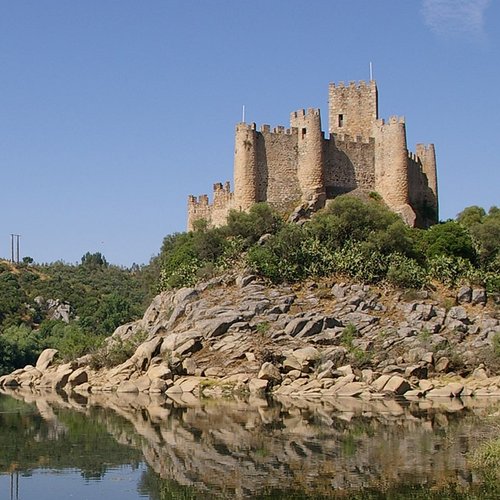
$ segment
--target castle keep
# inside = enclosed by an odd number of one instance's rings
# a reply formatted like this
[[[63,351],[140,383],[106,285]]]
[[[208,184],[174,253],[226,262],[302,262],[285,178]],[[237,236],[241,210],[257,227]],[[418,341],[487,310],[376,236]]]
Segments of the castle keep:
[[[247,211],[256,202],[267,202],[279,210],[291,210],[301,203],[317,208],[323,206],[326,200],[347,192],[377,192],[391,209],[400,214],[408,225],[426,227],[438,221],[438,204],[436,165],[434,145],[417,144],[415,153],[408,151],[404,118],[391,116],[387,122],[378,118],[378,93],[375,81],[329,85],[329,133],[326,138],[322,128],[319,109],[301,110],[291,113],[290,128],[279,126],[271,129],[269,125],[262,125],[258,131],[255,124],[240,123],[236,125],[234,167],[234,192],[230,192],[230,182],[214,184],[213,199],[211,204],[207,195],[188,197],[188,230],[192,230],[195,220],[204,219],[212,226],[223,225],[230,209]]]

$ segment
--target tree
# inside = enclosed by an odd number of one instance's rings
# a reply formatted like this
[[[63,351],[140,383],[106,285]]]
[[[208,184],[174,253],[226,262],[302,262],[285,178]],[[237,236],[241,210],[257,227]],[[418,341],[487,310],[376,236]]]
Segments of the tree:
[[[26,365],[35,363],[42,349],[38,334],[25,325],[19,326],[12,326],[6,329],[0,336],[0,375],[11,372],[15,369]]]
[[[477,256],[472,239],[469,232],[466,228],[455,221],[451,220],[443,223],[434,225],[426,231],[422,233],[422,243],[427,257],[442,255],[453,257],[460,257],[468,260],[474,263],[477,261]]]
[[[495,206],[491,207],[487,215],[484,209],[476,206],[472,206],[464,209],[457,217],[457,221],[468,230],[472,238],[480,260],[482,265],[487,266],[495,261],[500,252],[500,210]]]
[[[108,263],[103,255],[99,252],[93,253],[88,252],[82,256],[81,261],[81,265],[94,268],[103,267],[108,267]]]

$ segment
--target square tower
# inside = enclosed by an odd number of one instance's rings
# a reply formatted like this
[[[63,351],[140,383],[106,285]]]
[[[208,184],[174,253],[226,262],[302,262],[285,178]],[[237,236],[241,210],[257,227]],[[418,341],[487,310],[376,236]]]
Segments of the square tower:
[[[367,85],[363,80],[357,84],[351,81],[347,87],[342,81],[337,86],[331,82],[329,86],[329,133],[346,134],[352,136],[362,136],[366,138],[373,136],[372,128],[375,122],[378,118],[378,95],[376,83],[372,80]]]

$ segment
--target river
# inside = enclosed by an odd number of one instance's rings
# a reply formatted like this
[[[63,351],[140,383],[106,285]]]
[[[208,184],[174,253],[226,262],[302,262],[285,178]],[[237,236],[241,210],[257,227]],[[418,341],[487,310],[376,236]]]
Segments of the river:
[[[468,458],[479,442],[498,433],[498,401],[478,398],[413,401],[386,399],[365,401],[353,398],[312,400],[296,399],[263,399],[199,400],[191,396],[176,400],[139,394],[72,396],[25,391],[3,391],[0,395],[0,498],[23,500],[92,499],[121,500],[146,499],[267,498],[271,499],[334,498],[379,499],[386,498],[493,498],[500,493],[500,488],[471,467]]]

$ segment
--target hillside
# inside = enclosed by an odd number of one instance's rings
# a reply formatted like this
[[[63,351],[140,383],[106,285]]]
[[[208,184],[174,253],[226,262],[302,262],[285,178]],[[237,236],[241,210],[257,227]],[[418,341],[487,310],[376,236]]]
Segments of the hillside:
[[[261,388],[302,384],[302,374],[326,372],[324,378],[347,376],[350,383],[370,385],[376,375],[406,375],[404,389],[417,388],[416,379],[450,372],[462,376],[494,376],[498,370],[498,315],[500,272],[500,211],[493,206],[488,213],[478,207],[468,207],[453,221],[447,221],[424,231],[408,227],[375,196],[366,201],[343,195],[315,215],[297,211],[289,223],[263,203],[256,205],[248,212],[230,212],[227,225],[213,230],[201,223],[191,232],[167,236],[158,257],[142,272],[110,267],[100,255],[85,254],[80,266],[55,265],[34,267],[25,273],[6,269],[0,276],[17,296],[18,309],[3,316],[3,373],[34,363],[43,348],[51,348],[49,357],[41,366],[50,366],[55,352],[62,365],[62,383],[51,368],[47,381],[61,387],[77,367],[85,372],[77,381],[92,380],[92,390],[117,388],[125,381],[144,376],[136,390],[167,390],[185,375],[221,378],[241,374],[247,391],[251,380]],[[146,296],[144,284],[155,275],[163,292],[155,298],[142,320],[122,325],[140,316],[140,298]],[[45,384],[43,371],[38,368],[3,380],[10,384]],[[50,296],[53,304],[69,306],[67,322],[47,316],[54,313],[49,306],[40,319],[35,316]],[[152,363],[161,365],[158,376],[145,376]],[[238,372],[227,372],[232,351]],[[364,381],[361,372],[373,373]],[[118,326],[111,339],[104,339]],[[290,366],[283,365],[291,355]]]
[[[73,357],[80,355],[82,350],[98,345],[104,337],[109,336],[119,324],[138,318],[144,311],[150,296],[142,273],[109,265],[100,254],[86,254],[79,266],[58,262],[44,265],[30,264],[15,265],[6,261],[0,261],[0,344],[1,348],[0,363],[0,374],[26,364],[35,362],[38,355],[46,347],[57,347],[64,356]]]
[[[54,364],[56,351],[45,351],[35,367],[26,367],[0,379],[0,385],[46,387],[82,392],[116,391],[120,393],[165,393],[174,398],[194,393],[207,396],[270,391],[276,394],[309,396],[336,395],[372,398],[387,394],[421,397],[500,394],[500,321],[497,308],[487,301],[484,289],[462,288],[455,298],[438,292],[403,293],[392,289],[326,280],[290,285],[269,286],[252,275],[229,274],[189,288],[162,293],[155,298],[142,319],[118,328],[106,345],[105,354],[94,353],[65,364]],[[135,348],[114,367],[109,364],[126,345],[135,343]]]

